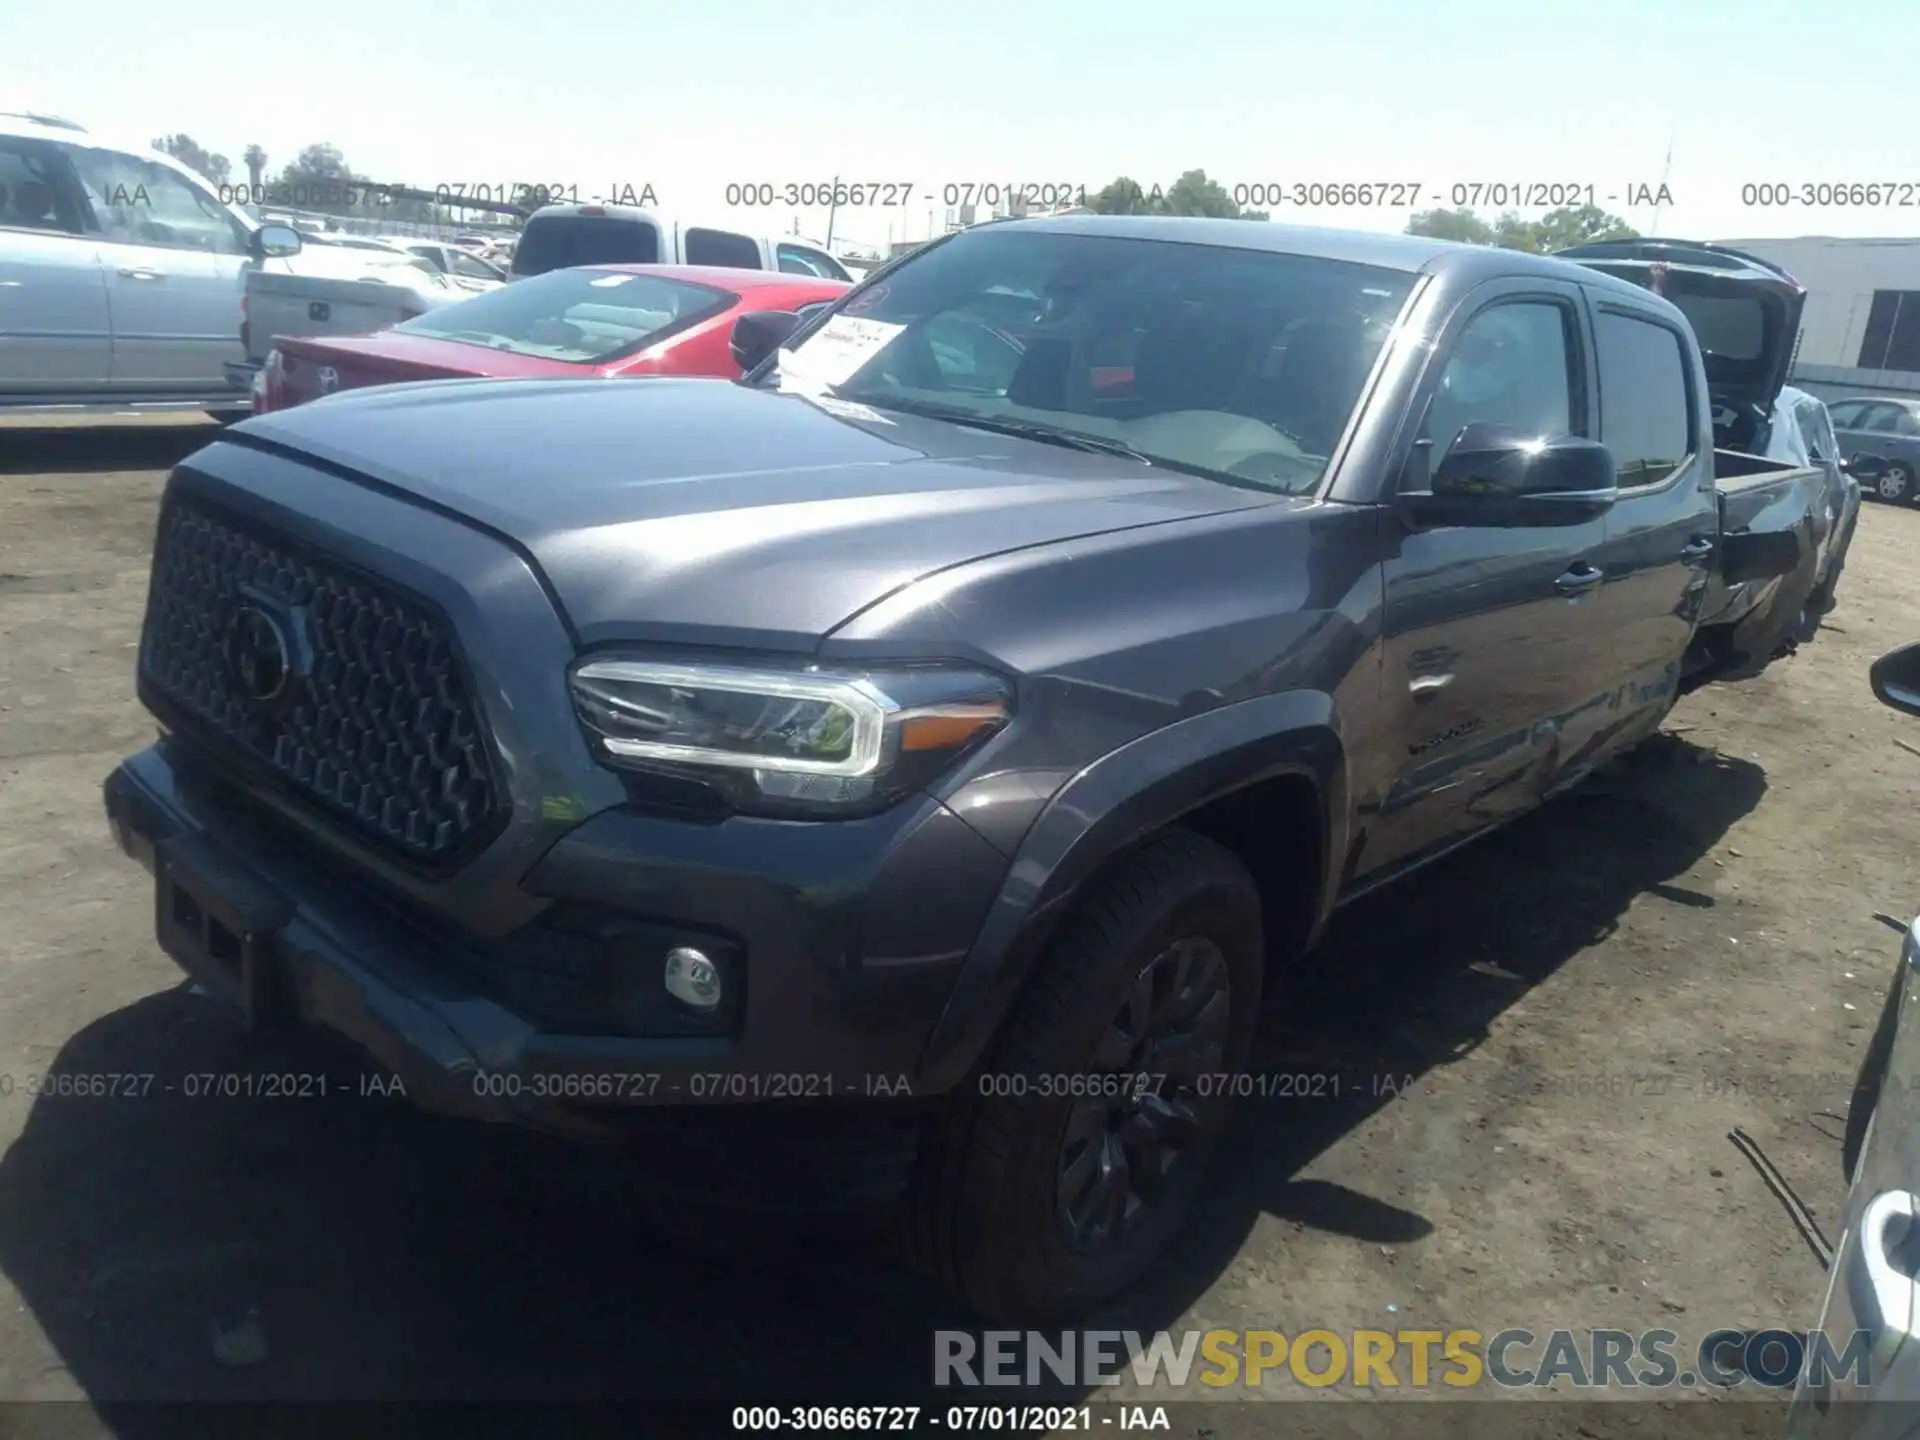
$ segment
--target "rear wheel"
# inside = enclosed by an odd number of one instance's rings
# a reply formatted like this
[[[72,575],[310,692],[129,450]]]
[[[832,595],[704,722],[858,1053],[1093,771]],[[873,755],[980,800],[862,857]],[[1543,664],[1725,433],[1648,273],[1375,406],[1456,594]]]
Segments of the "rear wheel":
[[[911,1218],[917,1259],[953,1290],[993,1318],[1030,1322],[1056,1318],[1117,1295],[1145,1275],[1186,1219],[1229,1114],[1222,1077],[1243,1062],[1259,1007],[1263,963],[1260,900],[1252,878],[1230,851],[1197,835],[1171,830],[1124,859],[1095,889],[1053,943],[984,1066],[932,1128],[915,1182]]]
[[[1893,464],[1888,467],[1874,483],[1874,489],[1879,498],[1890,503],[1913,503],[1915,498],[1914,476],[1911,470],[1900,464]]]

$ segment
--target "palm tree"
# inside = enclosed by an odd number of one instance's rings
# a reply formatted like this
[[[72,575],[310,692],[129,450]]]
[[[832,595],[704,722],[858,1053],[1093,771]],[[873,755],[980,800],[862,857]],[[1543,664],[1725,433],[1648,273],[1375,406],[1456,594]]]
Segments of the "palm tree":
[[[256,193],[261,185],[268,157],[263,148],[256,143],[248,146],[242,158],[249,172],[251,190]]]

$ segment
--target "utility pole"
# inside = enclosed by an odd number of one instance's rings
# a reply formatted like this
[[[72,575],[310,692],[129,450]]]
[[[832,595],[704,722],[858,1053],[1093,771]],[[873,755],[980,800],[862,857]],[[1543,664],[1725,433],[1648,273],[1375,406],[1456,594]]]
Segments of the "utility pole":
[[[839,183],[837,174],[833,179],[830,195],[830,206],[825,248],[831,254],[833,243],[835,219],[837,211],[837,192]]]
[[[1651,228],[1652,235],[1657,238],[1659,234],[1662,208],[1658,200],[1658,194],[1665,191],[1670,175],[1672,155],[1678,126],[1671,133],[1661,176],[1659,189],[1656,193],[1656,201]]]

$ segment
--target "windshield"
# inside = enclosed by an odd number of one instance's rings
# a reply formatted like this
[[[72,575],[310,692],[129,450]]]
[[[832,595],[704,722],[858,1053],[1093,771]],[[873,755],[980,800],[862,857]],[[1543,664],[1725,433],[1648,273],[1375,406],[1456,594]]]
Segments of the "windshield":
[[[599,364],[618,359],[730,308],[738,299],[732,292],[664,277],[594,269],[578,269],[552,272],[437,308],[391,328],[397,332],[484,346],[488,348],[582,364]]]
[[[660,260],[658,233],[651,221],[567,213],[536,215],[526,223],[512,261],[512,274],[531,276],[576,265],[654,264]]]
[[[888,274],[780,358],[780,386],[883,409],[930,410],[1001,426],[1010,422],[1118,443],[1153,461],[1296,495],[1315,489],[1415,278],[1408,274],[1338,261],[1218,246],[997,227],[961,233]]]

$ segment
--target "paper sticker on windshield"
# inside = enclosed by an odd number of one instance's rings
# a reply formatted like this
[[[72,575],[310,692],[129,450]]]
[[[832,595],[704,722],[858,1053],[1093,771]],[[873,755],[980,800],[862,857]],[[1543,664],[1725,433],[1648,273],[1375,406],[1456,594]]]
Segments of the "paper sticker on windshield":
[[[903,325],[836,315],[795,350],[781,351],[781,372],[783,379],[789,377],[826,385],[837,385],[847,380],[904,329]]]
[[[617,274],[600,277],[589,282],[592,287],[608,287],[622,285],[637,277]]]

